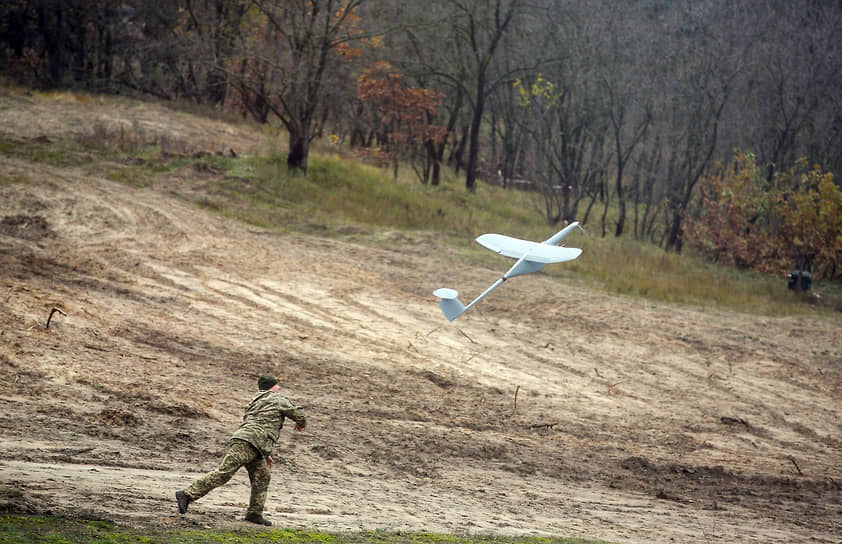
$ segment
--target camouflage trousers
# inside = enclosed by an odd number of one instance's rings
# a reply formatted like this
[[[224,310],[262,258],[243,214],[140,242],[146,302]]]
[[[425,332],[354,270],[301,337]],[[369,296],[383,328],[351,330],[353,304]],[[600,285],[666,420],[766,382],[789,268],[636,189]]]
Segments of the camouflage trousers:
[[[216,488],[228,482],[231,478],[241,467],[245,466],[248,472],[251,486],[250,502],[248,507],[247,514],[262,515],[265,503],[271,475],[267,462],[259,451],[249,443],[243,440],[232,439],[227,453],[217,468],[195,482],[185,490],[186,495],[193,501],[197,500]]]

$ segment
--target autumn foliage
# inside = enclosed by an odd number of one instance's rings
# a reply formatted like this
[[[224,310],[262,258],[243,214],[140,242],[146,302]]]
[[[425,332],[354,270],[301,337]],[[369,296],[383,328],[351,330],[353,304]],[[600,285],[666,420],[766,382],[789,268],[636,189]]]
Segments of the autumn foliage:
[[[842,193],[834,183],[832,174],[823,172],[818,165],[808,169],[806,161],[800,161],[796,168],[768,180],[752,153],[738,151],[729,163],[718,165],[717,171],[702,178],[694,207],[689,211],[685,220],[685,239],[698,253],[711,261],[769,273],[787,273],[795,266],[811,268],[815,278],[838,279],[842,273]]]
[[[834,182],[832,173],[822,172],[818,166],[797,175],[798,186],[784,197],[777,210],[781,220],[780,237],[789,249],[791,255],[803,257],[814,264],[814,269],[827,279],[839,279],[842,275],[842,193]]]
[[[389,62],[376,62],[364,70],[357,80],[357,95],[360,100],[371,105],[376,109],[380,124],[380,140],[393,153],[404,153],[429,141],[438,142],[445,137],[446,129],[434,123],[437,110],[442,104],[445,95],[435,90],[407,85],[401,73],[393,70]]]

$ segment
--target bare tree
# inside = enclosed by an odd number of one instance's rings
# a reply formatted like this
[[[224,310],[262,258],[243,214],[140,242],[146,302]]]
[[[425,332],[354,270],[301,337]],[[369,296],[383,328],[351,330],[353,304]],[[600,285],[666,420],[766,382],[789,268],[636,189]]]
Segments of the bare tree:
[[[768,165],[767,176],[770,181],[775,172],[785,170],[800,156],[836,168],[842,167],[842,102],[839,91],[842,84],[842,5],[827,2],[790,2],[778,1],[769,3],[754,12],[759,24],[750,54],[753,69],[745,80],[746,100],[740,104],[745,114],[747,136],[752,136],[761,161]]]
[[[638,12],[639,6],[610,2],[602,8],[603,21],[600,32],[604,37],[597,58],[601,96],[604,102],[602,107],[608,119],[614,167],[614,190],[618,209],[614,235],[618,237],[624,233],[627,211],[626,183],[625,175],[630,161],[642,142],[651,124],[653,115],[652,108],[651,85],[647,77],[649,73],[650,51],[647,32],[639,27],[646,19]]]
[[[601,179],[606,167],[606,138],[608,134],[608,120],[601,110],[596,85],[583,70],[567,68],[554,73],[554,81],[545,80],[542,76],[532,81],[520,82],[517,87],[521,93],[519,122],[530,138],[537,157],[532,169],[542,196],[545,219],[552,225],[564,220],[571,221],[577,218],[579,202],[589,194],[594,194],[591,190]]]
[[[737,77],[742,71],[746,43],[736,39],[739,34],[737,13],[722,13],[717,2],[710,1],[704,2],[689,0],[678,5],[666,15],[663,21],[665,43],[660,44],[664,56],[656,61],[664,63],[666,77],[658,78],[662,83],[657,109],[659,113],[657,130],[661,131],[656,140],[659,145],[665,146],[667,158],[664,171],[660,173],[664,182],[665,216],[664,247],[681,252],[682,245],[683,219],[699,179],[712,164],[720,145],[720,132],[725,121],[724,113],[735,88]],[[712,25],[721,17],[729,17],[730,24]]]
[[[191,70],[195,69],[203,71],[203,84],[198,93],[199,99],[214,105],[222,105],[225,101],[229,86],[229,78],[226,67],[230,59],[234,56],[238,32],[249,6],[246,0],[182,0],[187,18],[183,31],[194,33],[191,39],[190,55],[184,60],[189,64]]]
[[[257,14],[250,23],[259,32],[240,34],[240,53],[243,62],[251,66],[247,69],[230,71],[241,91],[252,94],[249,100],[257,99],[282,122],[289,135],[288,168],[306,171],[311,143],[319,113],[325,106],[326,94],[324,88],[326,81],[334,72],[342,57],[336,52],[339,46],[362,38],[362,32],[355,32],[355,10],[366,0],[313,0],[309,2],[288,2],[280,0],[251,0]],[[274,78],[268,82],[260,78],[269,70]]]
[[[527,0],[439,0],[424,5],[425,13],[420,15],[430,22],[428,28],[434,28],[441,34],[433,42],[434,47],[415,48],[416,60],[429,76],[437,79],[442,86],[451,90],[447,95],[466,99],[470,107],[470,118],[467,125],[466,137],[459,140],[467,154],[465,166],[466,174],[466,188],[471,192],[475,191],[479,160],[480,137],[488,97],[503,83],[510,80],[511,75],[500,73],[494,61],[503,46],[505,36],[517,25],[517,20],[526,8]],[[462,152],[457,151],[455,156],[460,156]],[[451,92],[458,87],[459,92]]]

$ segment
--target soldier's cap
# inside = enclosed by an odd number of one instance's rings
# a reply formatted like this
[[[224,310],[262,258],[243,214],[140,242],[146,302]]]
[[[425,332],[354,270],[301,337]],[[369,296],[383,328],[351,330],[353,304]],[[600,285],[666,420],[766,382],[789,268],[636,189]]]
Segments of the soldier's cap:
[[[262,391],[267,390],[279,383],[279,380],[273,377],[269,376],[260,376],[258,379],[258,389]]]

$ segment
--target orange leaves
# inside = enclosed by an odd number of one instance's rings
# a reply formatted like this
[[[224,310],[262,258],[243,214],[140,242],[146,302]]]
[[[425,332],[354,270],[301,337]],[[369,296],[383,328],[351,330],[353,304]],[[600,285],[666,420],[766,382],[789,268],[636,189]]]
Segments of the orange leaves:
[[[347,0],[341,4],[334,13],[334,23],[340,23],[345,24],[353,28],[358,29],[359,27],[360,18],[357,12],[358,6],[356,2],[352,3],[351,0]]]
[[[433,123],[438,109],[443,103],[444,95],[434,90],[407,85],[402,74],[394,70],[388,62],[381,61],[369,65],[357,79],[357,95],[366,108],[376,113],[373,131],[381,145],[375,153],[382,160],[390,160],[394,168],[394,175],[397,179],[399,159],[403,157],[414,161],[427,152],[423,147],[445,140],[447,129]]]
[[[726,165],[719,164],[718,172],[703,177],[699,184],[700,200],[697,213],[686,221],[685,227],[689,243],[700,253],[715,262],[734,264],[742,268],[765,268],[775,251],[769,228],[772,217],[770,213],[777,196],[767,185],[753,154],[738,151],[733,161]]]
[[[429,141],[439,141],[444,137],[445,129],[430,123],[444,99],[444,95],[436,90],[405,86],[402,74],[394,71],[388,62],[381,61],[371,64],[358,78],[357,94],[360,99],[377,105],[381,123],[391,131],[394,141],[399,144],[407,142],[418,143]]]
[[[353,47],[350,43],[346,42],[342,42],[337,44],[334,48],[335,52],[341,57],[348,61],[354,60],[362,57],[364,53],[364,49],[361,47]]]
[[[366,101],[376,101],[382,103],[381,110],[390,108],[394,105],[404,102],[404,95],[401,83],[402,75],[391,71],[391,65],[387,62],[381,61],[374,63],[363,71],[362,75],[358,76],[357,94],[360,99]]]
[[[337,42],[334,46],[335,53],[349,62],[363,56],[368,49],[382,49],[383,36],[366,37],[361,25],[361,19],[358,13],[358,1],[346,0],[334,13],[332,24],[338,28],[337,34],[342,36],[344,41]]]

